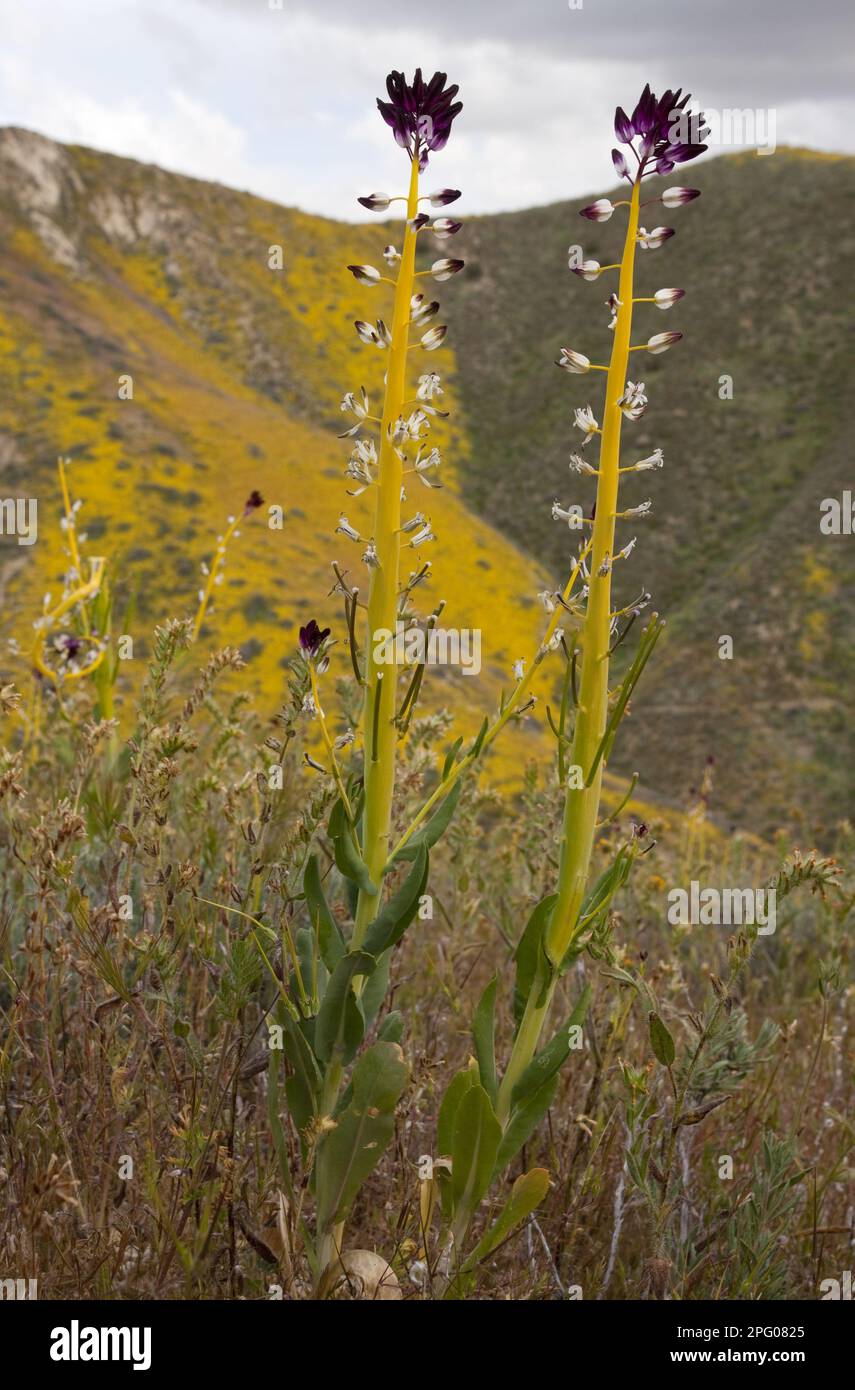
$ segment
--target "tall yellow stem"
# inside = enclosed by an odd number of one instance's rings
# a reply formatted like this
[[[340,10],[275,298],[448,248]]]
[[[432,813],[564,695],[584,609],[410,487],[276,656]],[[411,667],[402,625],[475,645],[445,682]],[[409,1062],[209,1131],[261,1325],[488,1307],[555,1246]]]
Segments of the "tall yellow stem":
[[[634,184],[620,271],[618,295],[620,302],[608,374],[601,440],[595,517],[590,560],[591,575],[585,621],[580,638],[582,666],[578,705],[570,763],[581,768],[581,780],[586,783],[608,719],[608,698],[611,607],[611,575],[619,481],[619,462],[622,413],[617,403],[625,389],[631,335],[634,267],[639,213],[640,183]],[[545,954],[551,967],[558,967],[572,942],[587,884],[601,792],[603,766],[602,759],[590,784],[566,789],[557,899],[544,938]],[[508,1118],[513,1087],[534,1056],[555,988],[555,974],[542,971],[534,982],[499,1093],[498,1114],[502,1122]]]
[[[366,682],[363,719],[365,771],[365,790],[362,853],[373,883],[380,889],[388,850],[396,754],[395,702],[396,696],[395,667],[374,662],[375,633],[384,629],[394,633],[398,609],[402,474],[403,464],[389,437],[401,413],[406,396],[406,375],[417,235],[409,225],[418,213],[418,158],[412,162],[407,208],[407,220],[396,286],[381,431],[374,537],[378,563],[371,571],[367,614],[368,622],[365,676]],[[358,948],[380,905],[380,891],[375,896],[360,891],[351,946]]]

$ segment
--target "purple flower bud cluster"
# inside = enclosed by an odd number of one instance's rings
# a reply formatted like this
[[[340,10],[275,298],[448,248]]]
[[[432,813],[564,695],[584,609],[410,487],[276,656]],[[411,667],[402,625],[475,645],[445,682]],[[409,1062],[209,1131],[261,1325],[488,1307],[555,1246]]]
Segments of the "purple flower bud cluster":
[[[666,176],[676,165],[695,158],[707,149],[703,141],[709,133],[702,114],[695,114],[688,109],[690,94],[682,95],[682,89],[668,90],[658,99],[647,84],[630,118],[621,106],[616,109],[614,126],[617,140],[631,149],[638,163],[637,179],[654,172]],[[623,152],[614,148],[612,158],[618,176],[634,180]]]

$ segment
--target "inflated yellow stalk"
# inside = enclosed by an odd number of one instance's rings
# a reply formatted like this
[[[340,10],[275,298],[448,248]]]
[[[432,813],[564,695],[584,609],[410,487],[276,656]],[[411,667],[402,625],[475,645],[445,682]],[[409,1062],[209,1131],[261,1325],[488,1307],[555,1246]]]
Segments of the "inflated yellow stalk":
[[[452,103],[458,88],[445,88],[446,74],[438,73],[426,84],[418,69],[410,87],[399,72],[387,78],[388,102],[377,101],[382,115],[411,159],[403,245],[399,256],[393,247],[386,248],[386,261],[398,267],[394,282],[370,266],[354,265],[348,268],[362,284],[395,283],[391,332],[380,319],[375,327],[360,321],[356,326],[360,338],[369,344],[388,345],[385,394],[380,425],[379,451],[362,443],[355,446],[349,474],[376,491],[373,533],[363,557],[369,569],[363,711],[364,799],[361,832],[361,854],[371,884],[360,888],[350,949],[359,949],[380,906],[383,875],[389,858],[389,839],[398,737],[395,666],[378,660],[378,634],[394,632],[407,592],[401,593],[400,554],[403,543],[413,547],[433,538],[429,521],[420,514],[402,525],[402,501],[406,474],[417,474],[428,487],[427,466],[419,447],[414,466],[406,467],[405,446],[412,440],[418,442],[436,409],[428,404],[439,387],[435,373],[420,377],[418,388],[407,383],[411,349],[435,350],[445,338],[445,326],[429,327],[414,344],[410,342],[411,324],[421,329],[440,307],[416,294],[416,245],[422,229],[445,239],[461,226],[447,219],[431,220],[418,210],[421,201],[440,208],[459,197],[459,191],[447,189],[419,198],[419,175],[431,152],[443,148],[461,103]],[[463,262],[441,257],[426,273],[442,281],[461,270]],[[378,193],[359,200],[368,210],[383,211],[395,200]],[[361,406],[353,396],[345,397],[344,407],[353,408],[361,421],[371,418],[363,391]],[[355,539],[358,535],[343,517],[339,529]],[[377,476],[369,471],[376,459]]]
[[[573,268],[584,279],[596,281],[605,270],[620,268],[618,290],[609,300],[614,338],[609,368],[599,367],[582,354],[565,347],[558,364],[570,372],[608,371],[601,430],[588,407],[576,413],[576,422],[589,438],[600,433],[599,467],[596,471],[574,454],[571,467],[597,476],[587,601],[577,647],[582,665],[569,765],[556,900],[546,922],[537,969],[498,1098],[497,1115],[505,1123],[510,1113],[513,1089],[533,1058],[551,1002],[560,968],[586,924],[580,913],[586,894],[601,793],[602,776],[616,722],[611,716],[609,681],[610,656],[618,614],[612,611],[612,572],[615,561],[628,557],[635,540],[615,554],[615,529],[618,518],[645,516],[650,503],[619,512],[618,498],[620,473],[662,466],[661,450],[625,470],[620,467],[621,428],[624,416],[634,421],[647,409],[643,383],[628,381],[630,351],[662,352],[680,339],[681,333],[656,334],[636,348],[630,344],[634,302],[652,302],[667,310],[684,292],[667,288],[640,300],[633,298],[636,249],[656,249],[674,233],[667,227],[647,232],[639,223],[642,180],[646,173],[669,173],[676,163],[695,157],[706,147],[674,137],[674,124],[691,120],[684,110],[689,98],[669,91],[658,101],[647,86],[630,120],[619,107],[614,121],[618,139],[629,146],[639,165],[633,178],[620,151],[612,151],[617,173],[632,183],[631,199],[615,204],[603,198],[581,212],[592,221],[607,221],[619,205],[628,207],[628,224],[620,266],[602,267],[594,260]],[[672,208],[697,197],[696,189],[668,189],[660,201]],[[645,661],[661,627],[654,618],[641,641],[640,657]],[[619,719],[631,687],[614,702]],[[556,505],[552,513],[561,519],[574,517]],[[634,137],[641,137],[637,152]]]
[[[442,414],[432,402],[442,391],[434,371],[410,379],[411,350],[431,351],[442,344],[447,328],[428,325],[440,307],[417,291],[416,280],[425,275],[442,282],[462,269],[462,261],[440,257],[426,271],[416,272],[417,237],[423,230],[443,241],[455,234],[461,224],[420,211],[420,203],[442,208],[460,196],[450,188],[420,197],[418,181],[431,153],[444,147],[460,105],[442,72],[425,83],[418,69],[411,85],[396,71],[387,78],[388,101],[378,101],[379,110],[409,157],[409,187],[399,199],[378,192],[359,200],[369,211],[383,211],[399,200],[407,203],[402,251],[387,246],[383,259],[398,271],[394,279],[367,264],[347,267],[362,286],[394,286],[391,323],[356,321],[355,328],[363,343],[386,350],[385,392],[381,415],[372,413],[365,389],[345,394],[341,408],[356,416],[356,424],[343,433],[354,440],[346,476],[355,482],[351,497],[375,489],[373,532],[365,538],[342,513],[336,532],[359,544],[369,574],[364,669],[360,669],[356,632],[359,587],[350,587],[336,565],[337,589],[344,595],[352,665],[363,690],[362,775],[346,778],[335,754],[356,739],[350,731],[334,740],[321,703],[320,679],[329,667],[330,630],[313,619],[300,629],[298,680],[304,710],[317,719],[328,766],[308,762],[333,776],[338,793],[328,824],[336,865],[356,898],[352,930],[347,938],[327,905],[317,861],[311,856],[303,875],[303,891],[320,957],[328,974],[309,1037],[304,1029],[296,1046],[315,1057],[308,1079],[316,1144],[312,1153],[312,1184],[316,1199],[316,1239],[310,1255],[318,1291],[324,1297],[339,1274],[344,1221],[361,1182],[392,1136],[395,1104],[408,1078],[398,1041],[384,1033],[357,1058],[358,1049],[379,1008],[384,962],[413,917],[427,878],[427,847],[416,847],[413,867],[400,888],[384,902],[383,885],[387,871],[397,742],[405,731],[417,693],[414,684],[398,709],[395,660],[387,646],[427,565],[401,584],[400,563],[402,546],[415,549],[434,538],[429,520],[419,511],[405,519],[401,513],[410,477],[432,489],[432,473],[440,463],[438,449],[423,453],[422,441],[432,416]],[[354,1063],[349,1088],[342,1094],[344,1073]]]

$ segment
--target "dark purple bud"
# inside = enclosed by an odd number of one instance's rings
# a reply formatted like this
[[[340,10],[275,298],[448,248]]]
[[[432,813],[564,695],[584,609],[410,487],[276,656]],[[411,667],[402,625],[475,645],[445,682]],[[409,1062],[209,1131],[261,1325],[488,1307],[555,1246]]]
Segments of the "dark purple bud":
[[[629,177],[629,173],[627,165],[623,155],[618,149],[612,149],[612,158],[614,167],[619,177]]]
[[[421,169],[427,165],[428,153],[441,150],[447,143],[453,121],[462,108],[462,103],[453,100],[459,90],[456,84],[446,88],[446,73],[436,72],[429,83],[425,83],[420,69],[416,69],[412,84],[408,85],[402,73],[394,71],[388,76],[386,82],[388,101],[378,100],[377,104],[383,118],[392,130],[397,143],[407,150],[412,158],[418,156]]]
[[[461,196],[461,190],[447,188],[434,191],[428,195],[431,207],[441,207],[446,206],[456,200]]]
[[[312,619],[306,626],[299,628],[299,644],[301,652],[306,659],[315,659],[330,634],[331,628],[320,629],[316,620]]]
[[[618,106],[615,113],[614,123],[615,135],[620,143],[630,143],[634,134],[632,123],[629,117],[627,116],[622,107]]]
[[[390,206],[391,200],[389,196],[383,193],[378,192],[370,195],[362,196],[357,199],[358,203],[370,211],[379,211],[386,210]]]
[[[252,511],[262,507],[265,501],[258,490],[253,490],[246,502],[244,508],[244,515],[248,516]]]

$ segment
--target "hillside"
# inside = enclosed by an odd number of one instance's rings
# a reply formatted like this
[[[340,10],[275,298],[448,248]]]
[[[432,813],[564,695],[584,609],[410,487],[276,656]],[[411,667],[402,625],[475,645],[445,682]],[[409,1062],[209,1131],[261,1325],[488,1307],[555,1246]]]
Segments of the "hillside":
[[[723,156],[668,180],[701,187],[703,198],[679,211],[651,206],[644,225],[672,225],[678,234],[661,250],[638,254],[637,294],[652,294],[659,286],[682,286],[688,293],[666,316],[653,306],[638,306],[634,336],[679,327],[686,339],[666,356],[639,355],[638,375],[647,382],[650,406],[645,419],[624,429],[625,462],[664,448],[665,468],[627,481],[626,505],[652,498],[652,515],[634,525],[640,543],[626,572],[627,598],[646,586],[669,625],[621,734],[617,766],[640,769],[644,782],[682,798],[707,756],[716,758],[714,807],[725,816],[765,832],[794,820],[816,833],[853,808],[855,749],[855,536],[820,534],[820,501],[855,485],[849,416],[855,373],[849,287],[855,272],[855,160],[782,150],[773,157]],[[602,362],[609,349],[604,281],[588,284],[564,270],[570,243],[605,265],[615,260],[623,238],[618,216],[601,225],[577,217],[579,202],[467,222],[458,240],[469,264],[455,318],[459,383],[470,446],[464,464],[463,494],[472,506],[544,562],[560,570],[566,559],[566,531],[550,518],[551,499],[586,501],[594,482],[569,474],[566,459],[580,438],[571,426],[573,406],[602,400],[602,385],[592,376],[569,377],[550,365],[564,343]],[[733,636],[734,660],[719,659],[719,638]],[[719,377],[733,377],[733,400],[719,399]]]
[[[27,549],[2,538],[3,636],[22,636],[60,571],[55,457],[69,454],[84,527],[136,598],[140,647],[155,621],[193,611],[200,568],[225,520],[254,488],[286,510],[281,533],[253,518],[230,553],[224,587],[203,639],[243,647],[260,708],[275,709],[298,626],[310,616],[340,624],[340,611],[329,593],[333,558],[358,575],[359,551],[332,531],[343,507],[356,525],[369,526],[367,503],[344,496],[341,394],[362,384],[378,398],[383,359],[357,342],[351,320],[387,312],[380,294],[361,289],[343,269],[348,261],[377,261],[391,227],[336,223],[126,160],[8,130],[0,132],[0,458],[4,495],[39,496],[39,544]],[[691,176],[705,196],[687,209],[650,216],[679,230],[665,249],[640,258],[639,294],[678,284],[689,293],[666,319],[654,309],[638,323],[684,330],[687,340],[666,357],[644,359],[651,410],[626,436],[628,447],[665,448],[666,468],[627,485],[628,499],[655,501],[628,573],[633,589],[649,587],[670,625],[622,733],[617,769],[639,768],[645,785],[673,804],[683,805],[708,756],[717,759],[714,809],[725,819],[765,833],[793,819],[820,833],[852,803],[855,538],[819,533],[819,503],[854,485],[845,432],[852,383],[851,324],[845,293],[853,272],[855,161],[782,151],[772,158],[729,156],[704,164]],[[448,461],[444,491],[412,499],[430,512],[439,539],[426,604],[448,599],[447,622],[483,628],[484,668],[478,680],[435,674],[433,703],[451,702],[473,730],[518,657],[532,651],[537,589],[557,582],[567,560],[567,531],[550,520],[551,500],[585,500],[587,488],[567,472],[573,406],[599,401],[593,378],[569,378],[551,365],[564,342],[597,358],[608,351],[603,285],[584,284],[565,269],[568,243],[605,262],[620,245],[618,218],[600,227],[575,216],[581,202],[469,221],[457,241],[468,272],[441,293],[450,346],[426,361],[442,374],[453,418],[438,434]],[[533,721],[506,736],[496,769],[505,778],[547,742]],[[118,399],[118,377],[133,375],[133,400]],[[734,660],[717,657],[722,633],[734,637]],[[268,269],[268,247],[283,246],[283,270]],[[733,376],[733,400],[718,399],[720,375]]]
[[[334,559],[365,589],[361,549],[333,532],[342,509],[367,536],[371,527],[369,498],[347,498],[344,470],[349,448],[335,436],[350,423],[339,410],[342,394],[364,383],[376,403],[382,389],[382,355],[359,344],[351,321],[389,309],[354,282],[344,265],[377,257],[378,230],[324,222],[243,194],[11,129],[0,133],[0,231],[4,247],[0,294],[0,454],[4,495],[36,495],[40,503],[38,544],[28,548],[2,537],[4,636],[25,641],[45,591],[55,589],[62,570],[56,457],[67,454],[90,552],[107,554],[119,588],[118,611],[135,595],[135,655],[144,658],[154,623],[195,612],[201,569],[229,513],[237,513],[253,489],[286,511],[283,530],[268,530],[265,510],[249,520],[229,550],[224,585],[201,635],[206,646],[235,644],[250,661],[249,687],[268,716],[278,708],[300,625],[313,615],[344,636],[340,601],[330,595]],[[413,494],[412,505],[429,511],[439,542],[432,552],[433,578],[422,590],[426,610],[447,598],[446,623],[485,630],[480,677],[437,667],[426,684],[429,704],[455,707],[462,731],[474,733],[518,657],[535,650],[535,595],[543,582],[534,564],[457,496],[453,465],[466,452],[452,385],[445,384],[452,420],[434,432],[447,457],[444,490]],[[520,760],[547,747],[541,728],[530,720],[497,750],[493,775],[518,775]],[[454,378],[453,348],[426,358],[426,365]],[[268,268],[270,246],[283,246],[283,270]],[[133,377],[133,399],[119,399],[119,377]]]

